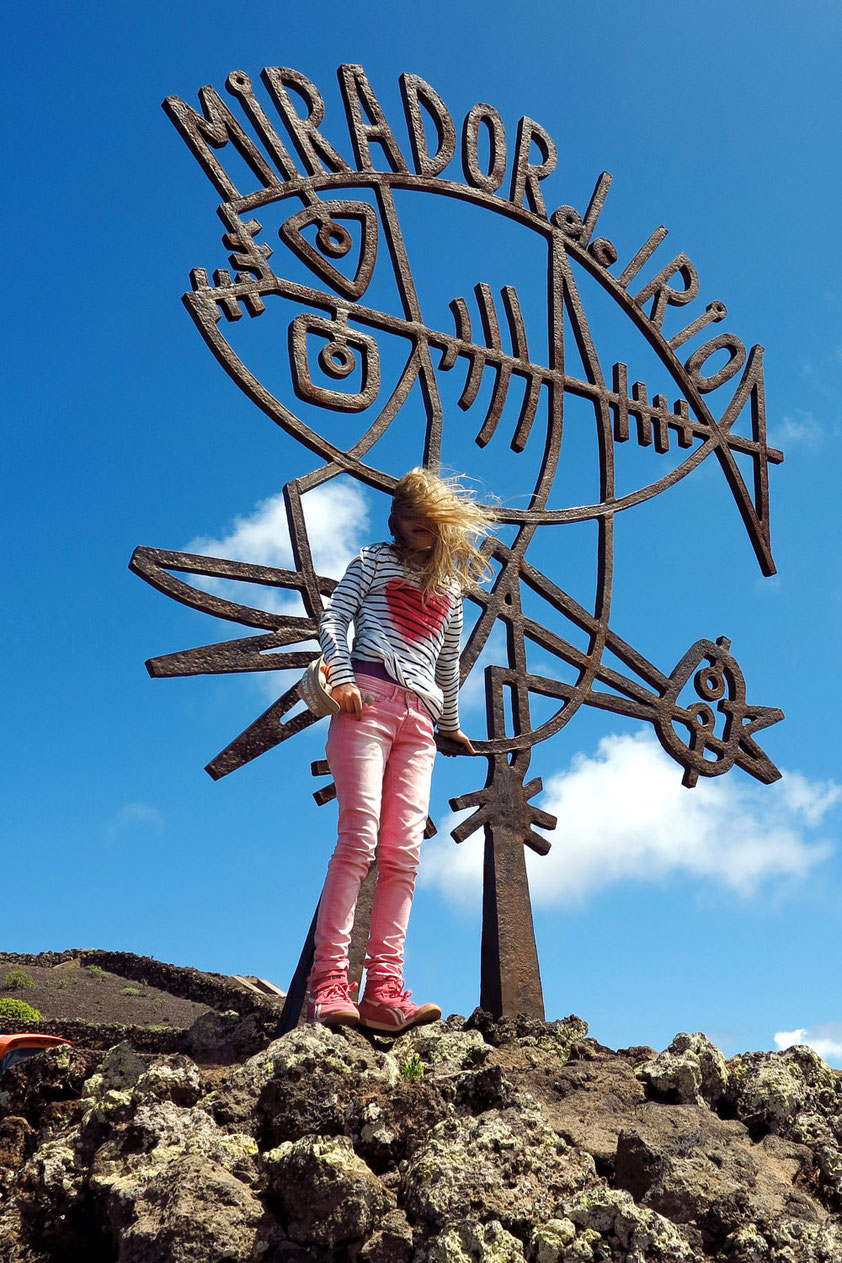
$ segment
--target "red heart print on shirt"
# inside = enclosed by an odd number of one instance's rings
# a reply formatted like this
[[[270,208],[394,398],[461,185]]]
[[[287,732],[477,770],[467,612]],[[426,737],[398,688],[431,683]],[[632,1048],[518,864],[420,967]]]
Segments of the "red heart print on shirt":
[[[425,604],[420,589],[398,579],[390,579],[385,588],[389,613],[393,622],[408,642],[414,642],[437,635],[451,609],[451,598],[445,594],[430,594]]]

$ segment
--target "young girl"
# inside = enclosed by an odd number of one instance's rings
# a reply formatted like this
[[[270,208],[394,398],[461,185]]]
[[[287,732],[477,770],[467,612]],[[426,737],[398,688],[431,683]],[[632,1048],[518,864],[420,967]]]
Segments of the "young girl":
[[[336,787],[339,808],[338,837],[321,898],[315,936],[315,954],[309,982],[308,1019],[332,1025],[360,1023],[377,1031],[398,1032],[442,1016],[437,1004],[415,1005],[403,983],[404,943],[428,809],[435,746],[434,728],[475,754],[469,738],[461,731],[458,712],[459,664],[463,591],[489,571],[475,544],[490,530],[493,515],[473,501],[456,479],[443,480],[419,467],[399,479],[388,524],[395,541],[363,548],[349,566],[320,622],[319,635],[332,693],[341,710],[331,718],[326,754]],[[377,850],[378,870],[367,948],[365,993],[357,1008],[348,991],[348,951],[359,889]],[[347,646],[350,622],[355,628],[352,652]]]

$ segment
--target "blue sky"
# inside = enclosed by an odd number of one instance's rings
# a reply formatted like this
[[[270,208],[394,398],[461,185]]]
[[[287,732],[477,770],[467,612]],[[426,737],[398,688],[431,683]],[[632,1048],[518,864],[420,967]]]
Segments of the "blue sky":
[[[604,1043],[665,1045],[676,1031],[702,1029],[728,1053],[806,1040],[842,1066],[837,956],[841,889],[837,647],[841,581],[838,530],[842,279],[839,262],[838,5],[816,2],[799,15],[782,3],[529,5],[461,4],[320,6],[321,19],[276,3],[68,7],[50,0],[13,17],[8,40],[6,154],[4,347],[6,600],[3,914],[0,951],[92,946],[124,949],[217,971],[258,973],[285,985],[299,952],[332,844],[334,807],[316,808],[308,763],[322,754],[320,726],[215,784],[202,767],[288,685],[269,674],[150,681],[145,658],[234,635],[237,630],[165,599],[126,569],[137,543],[289,565],[278,497],[285,482],[316,467],[318,459],[267,420],[215,363],[180,302],[192,267],[227,267],[215,192],[159,105],[170,94],[193,104],[203,83],[223,90],[228,72],[288,64],[310,77],[326,99],[325,135],[351,158],[335,72],[340,63],[361,62],[406,153],[398,75],[409,70],[429,81],[460,124],[474,102],[490,102],[504,119],[511,153],[518,118],[529,115],[555,138],[559,166],[543,185],[549,208],[568,202],[583,212],[601,171],[615,177],[598,226],[626,260],[660,223],[671,233],[640,280],[684,250],[702,282],[687,319],[718,298],[729,308],[724,328],[764,347],[769,440],[786,451],[785,464],[771,468],[774,578],[763,578],[723,475],[710,460],[664,495],[618,516],[612,628],[667,673],[698,638],[729,635],[751,702],[783,708],[787,718],[759,738],[785,777],[769,788],[736,771],[691,791],[642,725],[585,708],[532,758],[546,788],[540,804],[560,817],[548,858],[529,857],[547,1016],[578,1012]],[[410,932],[407,978],[418,999],[436,998],[447,1012],[471,1012],[479,992],[479,835],[454,846],[447,798],[483,783],[484,765],[440,761],[431,809],[440,833],[427,847]],[[400,210],[416,276],[430,307],[485,282],[519,286],[529,333],[541,324],[535,251],[512,227],[406,197]],[[359,544],[386,533],[383,498],[349,484],[308,506],[308,523],[323,572],[336,575]],[[506,435],[480,453],[458,427],[447,458],[515,505],[528,494],[531,448],[514,464]],[[594,529],[591,524],[553,529],[535,547],[536,562],[586,604],[593,591]],[[659,370],[639,335],[582,282],[606,365],[625,358],[646,381]],[[243,345],[283,388],[285,327],[241,320]],[[413,402],[385,457],[396,468],[419,460]],[[586,489],[595,469],[584,446],[559,474],[559,500]],[[626,444],[617,475],[638,486],[666,459]],[[467,728],[479,733],[483,712],[469,683],[463,708]],[[450,417],[464,376],[439,374]]]

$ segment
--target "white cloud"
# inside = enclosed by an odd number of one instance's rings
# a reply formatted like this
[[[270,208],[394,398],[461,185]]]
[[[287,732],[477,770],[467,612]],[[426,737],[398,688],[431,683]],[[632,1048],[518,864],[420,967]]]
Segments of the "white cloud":
[[[316,574],[340,578],[348,563],[369,538],[369,506],[364,488],[349,478],[340,476],[304,495],[301,501]],[[294,569],[294,563],[284,497],[279,493],[257,503],[250,514],[236,517],[226,532],[218,537],[202,536],[192,540],[183,551],[285,569]],[[197,582],[203,589],[232,601],[283,615],[302,617],[305,612],[300,596],[282,589],[205,577]],[[256,672],[249,675],[248,682],[263,700],[273,701],[289,688],[301,672]],[[309,643],[315,653],[319,650],[314,639]],[[304,649],[308,644],[299,644],[295,649]]]
[[[832,1022],[812,1028],[797,1028],[791,1031],[783,1031],[774,1033],[774,1043],[780,1051],[792,1046],[805,1044],[811,1047],[821,1057],[830,1064],[842,1064],[842,1022]]]
[[[226,533],[219,537],[205,536],[195,538],[187,546],[185,551],[278,567],[289,567],[292,558],[283,493],[278,493],[257,503],[249,515],[236,517]]]
[[[348,563],[366,540],[369,527],[368,504],[364,490],[352,480],[340,477],[307,493],[302,500],[306,527],[316,573],[335,578],[340,578]],[[235,518],[227,532],[220,537],[198,536],[188,544],[184,551],[286,569],[294,565],[283,493],[279,493],[258,503],[249,515]],[[205,579],[204,583],[208,589],[236,600],[256,601],[262,595],[261,607],[284,613],[302,613],[298,598],[270,589],[258,589],[251,585],[245,598],[243,584]]]
[[[554,846],[545,858],[526,851],[533,901],[536,906],[559,906],[582,902],[603,888],[621,882],[659,882],[676,875],[714,882],[742,896],[753,896],[766,882],[799,880],[832,853],[829,842],[807,838],[842,792],[833,782],[812,783],[799,773],[788,773],[773,787],[748,782],[741,772],[706,781],[689,791],[681,785],[679,767],[663,752],[651,734],[613,735],[602,738],[594,755],[576,754],[568,769],[545,779],[545,793],[534,802],[558,817],[558,827],[548,835]],[[476,900],[481,884],[482,842],[477,834],[457,847],[449,836],[455,817],[442,822],[439,836],[428,844],[421,872],[424,881],[457,902]]]
[[[783,779],[782,788],[788,807],[791,811],[803,814],[805,822],[811,827],[819,824],[829,809],[839,800],[842,789],[833,782],[809,782],[801,773],[789,772]]]
[[[769,427],[768,440],[771,446],[778,446],[783,448],[797,444],[814,447],[821,443],[824,437],[825,427],[809,410],[798,409],[792,414],[785,415]]]
[[[482,891],[483,842],[484,833],[482,828],[460,844],[456,845],[450,835],[453,828],[470,815],[469,810],[436,819],[437,835],[423,843],[422,860],[417,881],[421,887],[436,888],[451,904],[474,909],[480,906]],[[484,771],[485,761],[477,761],[476,766]]]
[[[163,828],[164,820],[160,812],[155,808],[143,802],[134,802],[124,805],[106,825],[106,835],[109,840],[113,840],[120,834],[127,830],[139,827],[147,827],[159,832]]]

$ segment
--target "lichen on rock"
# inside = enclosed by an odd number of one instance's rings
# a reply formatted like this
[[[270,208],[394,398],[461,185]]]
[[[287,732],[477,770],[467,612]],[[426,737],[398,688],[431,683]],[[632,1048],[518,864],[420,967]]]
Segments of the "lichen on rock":
[[[529,1244],[530,1248],[529,1256],[532,1263],[558,1263],[573,1243],[577,1234],[576,1226],[568,1217],[553,1219],[533,1229]]]
[[[356,1155],[348,1137],[305,1136],[294,1142],[287,1142],[263,1155],[263,1163],[267,1173],[269,1194],[279,1202],[287,1222],[287,1231],[291,1240],[303,1244],[334,1246],[347,1241],[363,1239],[376,1227],[379,1218],[394,1207],[394,1200],[367,1165]]]
[[[665,1050],[654,1058],[643,1063],[636,1072],[639,1078],[644,1081],[657,1099],[679,1103],[706,1103],[714,1107],[725,1093],[728,1081],[728,1069],[724,1056],[702,1033],[679,1033]]]
[[[180,1106],[191,1106],[196,1104],[202,1094],[201,1078],[197,1066],[186,1056],[175,1054],[156,1059],[144,1071],[135,1084],[133,1094],[136,1100],[140,1101],[148,1099],[166,1100]]]
[[[172,1162],[154,1178],[138,1185],[135,1196],[116,1207],[112,1202],[112,1227],[120,1243],[119,1263],[206,1263],[210,1260],[224,1260],[228,1263],[247,1263],[255,1257],[255,1247],[264,1214],[262,1205],[243,1185],[228,1172],[207,1159],[185,1154]]]
[[[664,1216],[650,1209],[638,1206],[627,1192],[602,1187],[584,1192],[565,1206],[565,1218],[576,1226],[576,1237],[561,1258],[560,1263],[567,1263],[579,1257],[575,1252],[576,1241],[584,1236],[593,1254],[595,1241],[589,1234],[596,1233],[610,1248],[609,1259],[619,1255],[629,1263],[699,1263],[700,1256],[690,1245],[680,1229]]]
[[[437,1125],[401,1171],[401,1195],[409,1213],[436,1230],[472,1217],[482,1220],[498,1219],[507,1230],[537,1219],[551,1219],[564,1197],[596,1180],[596,1172],[592,1157],[570,1148],[555,1132],[544,1124],[534,1104],[526,1101],[519,1108],[483,1113],[479,1118],[448,1118]]]
[[[574,1046],[585,1040],[588,1034],[588,1023],[575,1015],[550,1022],[544,1022],[521,1015],[513,1018],[505,1017],[497,1019],[482,1009],[476,1009],[468,1021],[468,1026],[481,1032],[485,1040],[493,1046],[516,1044],[522,1048],[534,1048],[546,1052],[554,1053],[562,1063],[567,1061]]]
[[[415,1028],[396,1038],[390,1053],[399,1066],[414,1054],[418,1055],[424,1064],[442,1069],[457,1070],[476,1068],[484,1062],[491,1049],[478,1030],[449,1031],[441,1022]]]
[[[770,1133],[807,1147],[814,1157],[814,1188],[825,1205],[836,1212],[842,1210],[842,1079],[808,1046],[796,1046],[779,1053],[749,1053],[733,1058],[729,1063],[728,1105],[756,1139]]]
[[[450,1227],[430,1242],[420,1257],[423,1263],[524,1263],[524,1251],[522,1242],[511,1234],[495,1219],[488,1223],[464,1221]]]
[[[786,1136],[812,1116],[826,1119],[842,1113],[842,1081],[813,1050],[805,1046],[796,1046],[779,1053],[749,1053],[734,1057],[728,1064],[729,1076],[728,1099],[740,1117],[752,1126]]]
[[[343,1133],[346,1110],[351,1102],[363,1095],[390,1091],[400,1080],[398,1064],[392,1055],[373,1049],[362,1036],[354,1032],[335,1031],[316,1023],[295,1029],[244,1064],[241,1075],[232,1077],[235,1086],[256,1100],[261,1144],[270,1147],[311,1134],[339,1135]],[[309,1089],[315,1081],[319,1086],[318,1093]]]

